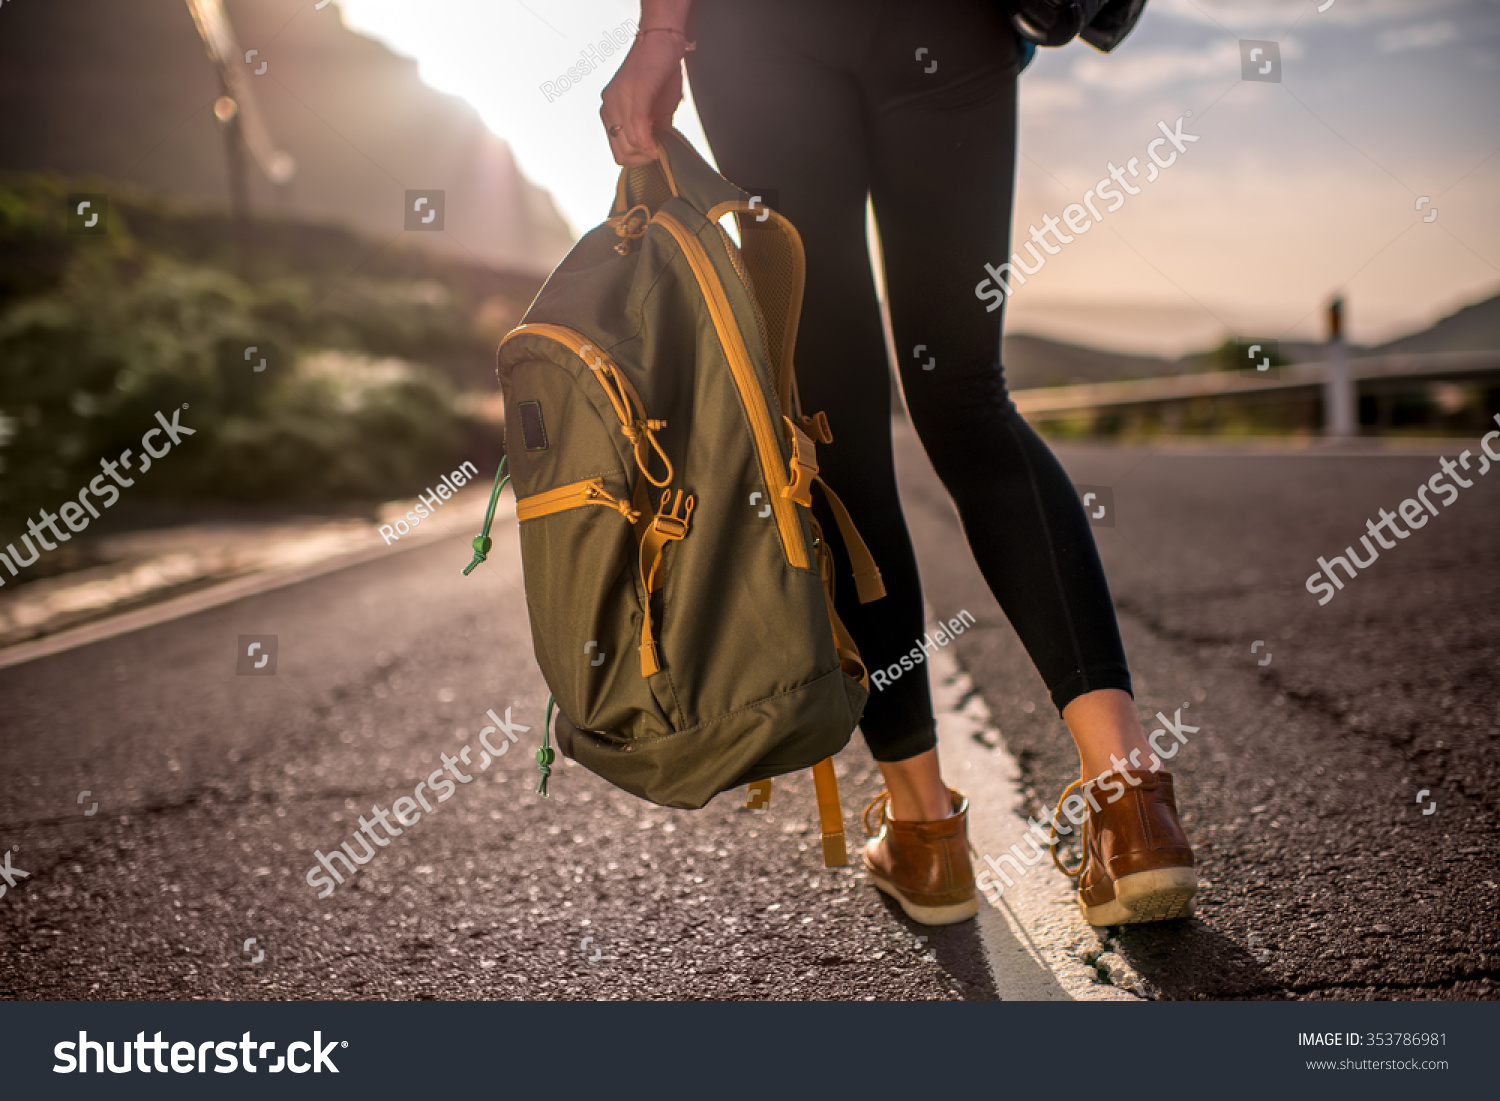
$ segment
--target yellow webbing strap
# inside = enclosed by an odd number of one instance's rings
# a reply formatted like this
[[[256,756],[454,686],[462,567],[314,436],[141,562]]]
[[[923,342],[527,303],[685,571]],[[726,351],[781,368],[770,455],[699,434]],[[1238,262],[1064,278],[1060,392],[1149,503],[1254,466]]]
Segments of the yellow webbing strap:
[[[641,636],[639,652],[643,677],[660,672],[661,665],[652,627],[650,595],[660,584],[660,566],[666,543],[685,538],[696,498],[678,489],[675,501],[671,501],[671,489],[663,488],[660,506],[648,520],[646,483],[661,487],[667,487],[673,476],[672,464],[653,433],[666,425],[666,421],[644,417],[644,404],[629,378],[612,363],[596,357],[598,364],[592,368],[621,423],[621,431],[631,442],[638,473],[632,496],[636,518],[621,509],[635,527],[638,544],[638,569],[644,596]],[[659,480],[649,469],[650,450],[643,450],[643,445],[655,450],[665,468],[665,475]]]
[[[813,531],[816,538],[816,550],[827,610],[837,655],[846,674],[855,678],[868,690],[870,686],[867,671],[853,639],[836,611],[835,602],[835,568],[832,553],[822,536],[820,526],[813,520]]]
[[[833,512],[845,545],[845,549],[849,557],[860,602],[867,603],[886,596],[879,569],[841,500],[820,476],[816,480],[821,485]]]
[[[639,650],[643,677],[653,675],[661,669],[652,629],[650,595],[660,585],[659,572],[664,549],[668,542],[683,539],[687,533],[696,497],[679,489],[674,500],[670,489],[663,489],[660,507],[641,537],[638,559],[638,567],[644,593],[641,640]]]
[[[809,435],[815,437],[818,443],[831,444],[833,440],[830,427],[824,410],[810,415],[799,415],[798,422]]]
[[[752,782],[747,786],[746,799],[746,808],[754,810],[763,810],[769,808],[772,791],[772,778],[765,778]]]
[[[837,782],[832,757],[820,761],[812,769],[819,815],[824,863],[828,867],[842,867],[848,864],[846,842]]]

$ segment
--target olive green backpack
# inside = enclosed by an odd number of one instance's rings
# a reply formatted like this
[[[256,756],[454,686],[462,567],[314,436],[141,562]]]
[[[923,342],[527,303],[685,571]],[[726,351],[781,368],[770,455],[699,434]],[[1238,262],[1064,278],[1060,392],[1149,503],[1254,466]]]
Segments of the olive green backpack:
[[[810,509],[815,485],[836,518],[862,603],[885,595],[878,570],[838,497],[818,477],[814,442],[832,442],[826,416],[800,410],[792,362],[804,278],[803,247],[791,223],[715,173],[675,129],[662,129],[655,163],[622,171],[610,219],[583,236],[546,282],[522,321],[499,345],[498,373],[506,406],[507,452],[471,569],[485,558],[495,501],[506,480],[514,482],[525,584],[536,658],[559,710],[555,734],[562,753],[629,792],[663,806],[698,809],[723,790],[750,784],[750,806],[764,805],[774,776],[813,766],[827,863],[845,864],[843,828],[830,757],[847,743],[869,696],[868,674],[833,605],[833,558]],[[544,792],[553,756],[545,735],[537,756]],[[718,222],[728,214],[737,221],[739,245]]]

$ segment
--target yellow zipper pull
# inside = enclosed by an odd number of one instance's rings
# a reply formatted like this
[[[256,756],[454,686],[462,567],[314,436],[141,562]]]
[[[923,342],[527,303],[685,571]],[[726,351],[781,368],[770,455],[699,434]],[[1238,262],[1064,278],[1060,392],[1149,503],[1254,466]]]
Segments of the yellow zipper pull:
[[[591,482],[584,491],[585,498],[594,503],[613,507],[632,524],[636,523],[641,514],[639,510],[630,506],[628,502],[614,497],[605,490],[600,482]]]
[[[616,252],[623,256],[629,253],[630,242],[644,236],[649,225],[650,211],[644,204],[638,204],[623,214],[607,220],[613,227],[617,235],[623,239],[614,246]]]

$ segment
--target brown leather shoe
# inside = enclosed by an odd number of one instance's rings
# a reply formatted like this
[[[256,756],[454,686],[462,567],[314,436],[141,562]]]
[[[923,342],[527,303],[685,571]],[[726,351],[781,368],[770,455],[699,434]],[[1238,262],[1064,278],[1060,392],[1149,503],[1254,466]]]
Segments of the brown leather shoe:
[[[1087,922],[1097,927],[1171,919],[1190,915],[1197,882],[1192,850],[1178,820],[1170,772],[1116,769],[1090,781],[1076,781],[1064,791],[1052,820],[1056,824],[1068,797],[1077,790],[1085,804],[1084,857],[1078,869],[1064,868],[1054,845],[1053,860],[1065,875],[1078,877],[1078,904]]]
[[[863,861],[873,885],[895,899],[909,917],[920,924],[934,926],[953,924],[972,918],[979,910],[967,838],[967,799],[949,788],[954,812],[949,818],[925,822],[895,821],[888,816],[889,793],[883,792],[867,806],[863,815],[866,834],[872,836],[863,849]],[[879,808],[878,830],[870,824],[871,813]]]

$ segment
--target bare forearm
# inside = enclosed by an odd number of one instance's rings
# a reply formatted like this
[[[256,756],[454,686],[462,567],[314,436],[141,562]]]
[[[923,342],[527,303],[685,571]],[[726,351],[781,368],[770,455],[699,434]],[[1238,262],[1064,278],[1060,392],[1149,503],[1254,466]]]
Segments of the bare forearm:
[[[616,74],[601,94],[601,117],[617,164],[634,166],[649,164],[656,155],[655,125],[668,125],[681,98],[683,56],[692,46],[685,34],[691,0],[642,0],[636,38]]]
[[[663,27],[684,31],[692,0],[641,0],[640,7],[641,11],[639,29],[644,31],[648,28]]]

